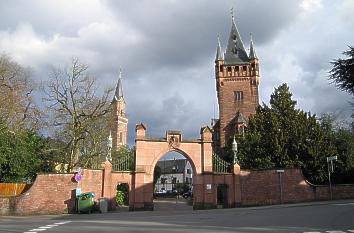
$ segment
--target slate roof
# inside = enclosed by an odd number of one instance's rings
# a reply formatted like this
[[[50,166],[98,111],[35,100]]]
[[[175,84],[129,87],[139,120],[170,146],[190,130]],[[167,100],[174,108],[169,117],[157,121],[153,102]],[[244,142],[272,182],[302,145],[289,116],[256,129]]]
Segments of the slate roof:
[[[156,166],[160,167],[161,171],[161,174],[181,173],[184,173],[186,164],[187,164],[187,159],[177,159],[173,160],[162,160],[158,161]]]
[[[252,59],[258,59],[256,53],[253,43],[252,35],[251,35],[250,50],[249,58]]]
[[[223,54],[222,52],[220,40],[218,35],[217,40],[217,48],[216,57],[216,61],[223,60],[224,60]]]
[[[234,17],[232,17],[232,25],[229,37],[228,43],[225,54],[224,59],[225,64],[243,64],[248,63],[250,59],[249,58],[243,44],[242,39],[240,35],[235,22]]]
[[[122,79],[122,73],[120,69],[119,76],[115,92],[114,99],[114,100],[118,101],[122,96],[123,98],[123,94]]]

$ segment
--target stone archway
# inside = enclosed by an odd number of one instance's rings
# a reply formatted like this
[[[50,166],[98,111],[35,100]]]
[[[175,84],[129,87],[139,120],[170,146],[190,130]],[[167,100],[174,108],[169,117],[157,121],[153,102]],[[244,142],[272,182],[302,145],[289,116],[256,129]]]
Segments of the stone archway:
[[[135,173],[133,179],[133,184],[132,197],[130,200],[130,210],[137,210],[141,209],[146,210],[153,210],[153,174],[154,168],[158,160],[167,153],[173,151],[178,152],[188,159],[192,166],[195,173],[193,181],[195,196],[194,203],[203,202],[205,198],[204,191],[204,182],[212,183],[212,134],[209,127],[203,127],[200,132],[201,136],[201,139],[184,140],[180,131],[167,131],[165,138],[146,138],[146,127],[142,124],[136,125],[136,154]]]

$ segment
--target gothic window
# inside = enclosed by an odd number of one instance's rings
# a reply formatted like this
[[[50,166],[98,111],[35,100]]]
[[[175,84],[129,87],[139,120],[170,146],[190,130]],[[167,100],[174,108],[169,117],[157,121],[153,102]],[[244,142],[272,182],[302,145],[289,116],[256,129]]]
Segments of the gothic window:
[[[237,38],[237,36],[235,35],[233,35],[233,41],[236,42]]]
[[[228,67],[228,72],[231,72],[231,67]]]
[[[124,133],[120,132],[119,141],[121,144],[123,141],[122,136],[123,138],[123,134]]]
[[[234,94],[234,100],[237,101],[242,101],[243,99],[243,91],[235,91]]]

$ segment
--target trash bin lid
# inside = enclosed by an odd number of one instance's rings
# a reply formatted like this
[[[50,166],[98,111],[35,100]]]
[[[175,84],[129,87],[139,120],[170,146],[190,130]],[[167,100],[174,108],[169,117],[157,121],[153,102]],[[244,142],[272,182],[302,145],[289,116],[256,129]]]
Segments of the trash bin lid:
[[[86,192],[88,193],[83,193],[77,196],[78,197],[85,197],[83,196],[90,197],[95,197],[95,193],[93,192]]]

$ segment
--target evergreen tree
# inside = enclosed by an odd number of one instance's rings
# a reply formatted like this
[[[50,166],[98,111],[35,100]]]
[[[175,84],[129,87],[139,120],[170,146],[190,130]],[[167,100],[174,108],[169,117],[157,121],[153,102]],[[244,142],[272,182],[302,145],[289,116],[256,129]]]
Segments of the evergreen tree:
[[[255,115],[250,117],[247,130],[244,137],[240,138],[240,150],[239,155],[241,166],[247,169],[288,168],[303,168],[304,173],[311,182],[322,183],[326,181],[327,177],[327,170],[326,157],[331,156],[336,154],[336,148],[332,129],[326,117],[322,119],[321,124],[317,121],[316,116],[296,108],[296,101],[292,99],[292,94],[286,84],[282,84],[271,94],[270,107],[264,104],[258,107]]]
[[[329,76],[333,83],[340,89],[344,91],[346,91],[353,95],[354,95],[354,47],[350,46],[349,45],[349,49],[343,52],[343,54],[348,57],[346,59],[342,59],[340,58],[333,61],[330,63],[334,66],[333,67],[330,71],[330,76]]]

